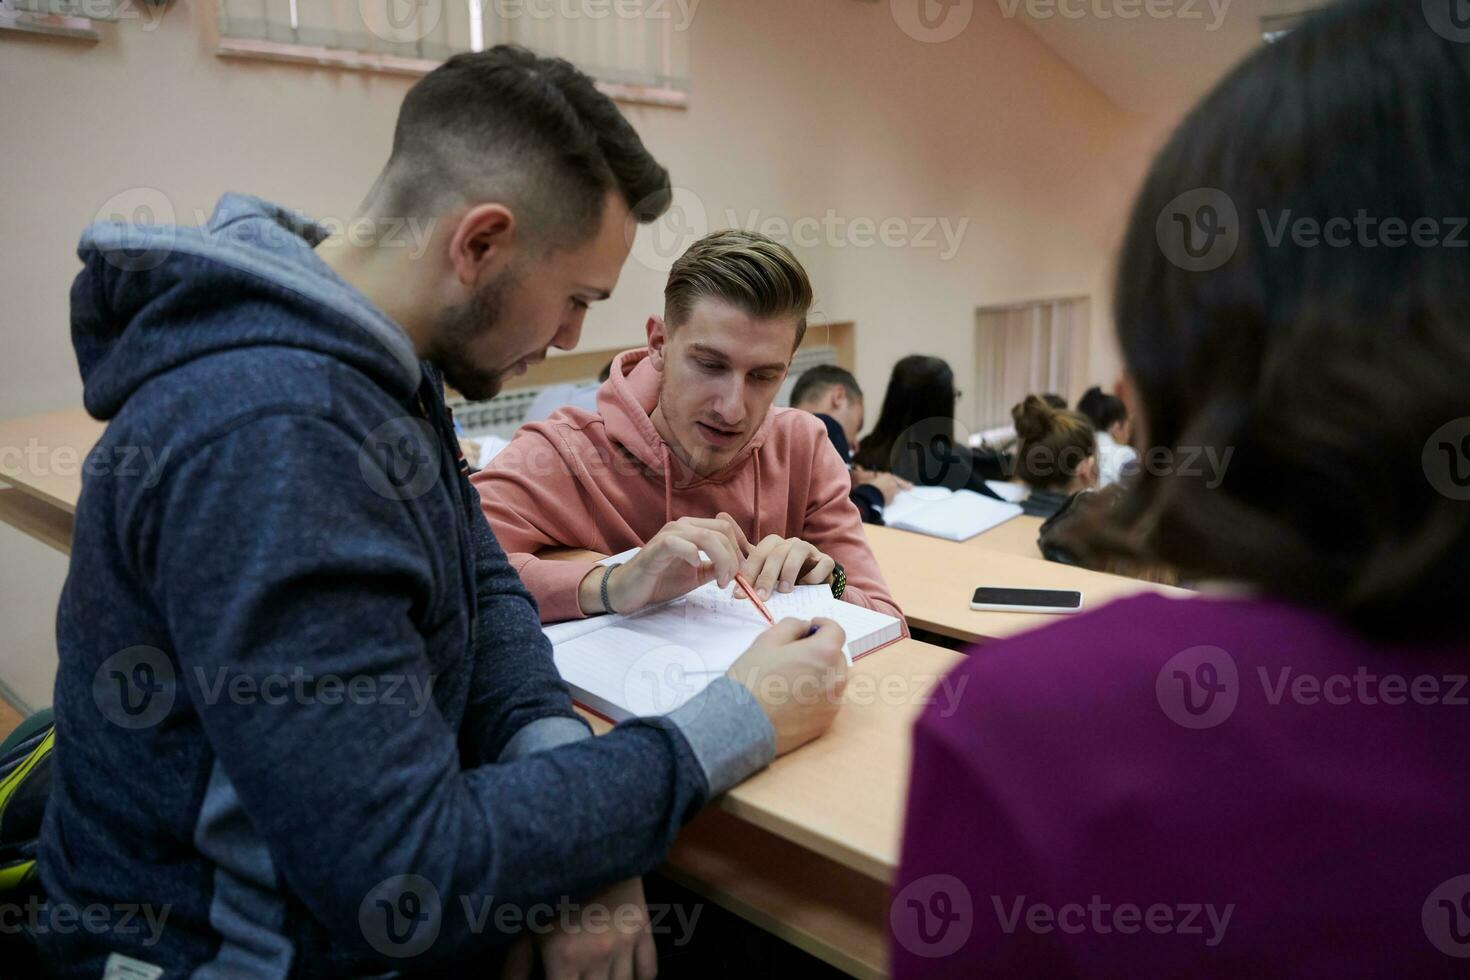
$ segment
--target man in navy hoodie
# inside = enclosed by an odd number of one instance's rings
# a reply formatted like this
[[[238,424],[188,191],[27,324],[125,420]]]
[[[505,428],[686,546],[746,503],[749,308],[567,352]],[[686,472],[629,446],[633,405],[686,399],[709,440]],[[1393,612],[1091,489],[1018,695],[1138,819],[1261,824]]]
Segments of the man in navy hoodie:
[[[578,339],[586,305],[612,292],[636,227],[668,206],[669,180],[610,101],[569,64],[508,47],[454,58],[415,85],[401,108],[391,157],[359,216],[373,232],[332,239],[316,223],[255,198],[227,194],[203,229],[96,224],[82,237],[71,324],[90,414],[109,421],[98,460],[149,446],[158,468],[89,468],[76,514],[72,560],[58,615],[55,781],[39,861],[47,903],[28,925],[49,971],[72,977],[311,977],[490,974],[534,932],[548,975],[651,976],[648,934],[586,931],[544,913],[572,902],[644,908],[640,881],[700,805],[830,725],[843,682],[839,627],[788,622],[769,630],[733,670],[665,719],[629,721],[596,740],[571,709],[530,598],[487,528],[441,395],[443,379],[471,398],[492,396],[505,376]],[[76,909],[144,906],[159,928],[76,928]],[[768,677],[821,677],[829,697],[781,704],[754,693]],[[408,219],[430,230],[422,256],[402,248]]]

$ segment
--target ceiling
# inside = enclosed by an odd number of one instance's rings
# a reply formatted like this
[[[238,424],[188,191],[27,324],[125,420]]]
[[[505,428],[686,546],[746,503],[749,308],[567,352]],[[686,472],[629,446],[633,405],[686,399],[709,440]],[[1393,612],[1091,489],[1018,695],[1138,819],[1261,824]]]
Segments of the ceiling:
[[[1328,0],[996,0],[1003,11],[1015,10],[1017,18],[1124,110],[1171,115],[1194,102],[1237,61],[1262,43],[1261,17],[1299,13],[1323,6]],[[1138,11],[1133,19],[1119,18],[1118,12]],[[1163,16],[1148,16],[1150,9]]]

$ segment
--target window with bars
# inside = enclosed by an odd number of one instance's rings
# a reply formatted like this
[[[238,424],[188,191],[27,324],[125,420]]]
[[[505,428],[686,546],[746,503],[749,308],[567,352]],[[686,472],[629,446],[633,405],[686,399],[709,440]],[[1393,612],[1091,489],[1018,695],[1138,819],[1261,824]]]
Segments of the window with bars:
[[[567,58],[604,84],[678,92],[687,92],[687,18],[681,21],[680,7],[665,0],[219,0],[221,38],[266,43],[286,47],[372,54],[433,64],[459,52],[481,50],[499,43],[516,43],[546,55]]]

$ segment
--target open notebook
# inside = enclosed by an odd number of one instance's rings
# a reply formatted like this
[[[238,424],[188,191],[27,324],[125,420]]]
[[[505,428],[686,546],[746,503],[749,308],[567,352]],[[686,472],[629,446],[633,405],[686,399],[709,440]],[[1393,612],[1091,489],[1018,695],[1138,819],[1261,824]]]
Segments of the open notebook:
[[[710,582],[676,601],[628,615],[608,615],[547,626],[542,629],[552,644],[555,663],[576,702],[616,723],[631,717],[665,714],[676,709],[728,670],[767,626],[751,603]],[[765,602],[775,618],[820,616],[836,620],[848,634],[844,652],[849,662],[901,637],[903,628],[897,618],[834,599],[828,586],[797,586],[792,593],[776,593]]]
[[[884,522],[887,526],[957,541],[963,541],[1024,513],[1018,504],[994,499],[966,489],[952,491],[943,487],[916,486],[899,494],[883,511]]]

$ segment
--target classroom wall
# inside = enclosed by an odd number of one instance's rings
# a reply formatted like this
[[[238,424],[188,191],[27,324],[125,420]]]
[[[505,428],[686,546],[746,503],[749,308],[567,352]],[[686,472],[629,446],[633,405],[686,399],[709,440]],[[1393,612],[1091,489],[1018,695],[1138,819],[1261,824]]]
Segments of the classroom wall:
[[[691,21],[692,96],[687,111],[629,105],[627,115],[673,174],[686,230],[739,224],[795,233],[818,294],[814,321],[856,320],[859,381],[878,397],[893,359],[914,351],[943,355],[964,376],[972,363],[975,307],[1053,296],[1089,294],[1094,298],[1090,381],[1111,382],[1118,365],[1107,337],[1107,282],[1121,215],[1161,126],[1121,111],[995,4],[975,4],[972,23],[944,44],[916,41],[900,29],[886,0],[702,0]],[[348,218],[385,158],[398,103],[413,79],[215,58],[210,5],[176,0],[151,30],[135,20],[106,29],[99,45],[5,35],[0,38],[0,88],[25,96],[0,100],[0,132],[6,133],[7,167],[0,231],[6,258],[0,265],[0,419],[77,405],[81,395],[66,322],[77,234],[109,202],[164,199],[180,224],[195,224],[225,189],[250,191],[321,216]],[[0,678],[34,705],[48,703],[51,626],[65,559],[0,526],[0,617],[9,627]],[[662,253],[646,232],[613,300],[589,316],[583,344],[600,347],[639,343],[646,315],[660,307],[663,271],[678,239],[664,235]],[[940,218],[963,233],[954,245],[941,234]]]

